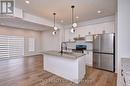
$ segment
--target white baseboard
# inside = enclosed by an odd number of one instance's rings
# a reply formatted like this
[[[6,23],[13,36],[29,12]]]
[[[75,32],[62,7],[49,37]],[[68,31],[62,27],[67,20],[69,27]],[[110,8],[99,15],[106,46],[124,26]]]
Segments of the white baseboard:
[[[44,53],[39,52],[37,53],[33,53],[24,55],[25,57],[28,56],[32,56],[42,54]]]

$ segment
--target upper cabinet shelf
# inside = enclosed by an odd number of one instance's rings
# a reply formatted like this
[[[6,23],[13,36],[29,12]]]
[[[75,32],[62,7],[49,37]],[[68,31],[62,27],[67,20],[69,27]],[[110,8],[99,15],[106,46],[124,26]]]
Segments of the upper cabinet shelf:
[[[93,35],[89,35],[85,36],[85,41],[91,43],[93,42]]]
[[[84,38],[86,37],[75,37],[74,40],[76,41],[80,41],[81,39],[81,41],[86,39]]]

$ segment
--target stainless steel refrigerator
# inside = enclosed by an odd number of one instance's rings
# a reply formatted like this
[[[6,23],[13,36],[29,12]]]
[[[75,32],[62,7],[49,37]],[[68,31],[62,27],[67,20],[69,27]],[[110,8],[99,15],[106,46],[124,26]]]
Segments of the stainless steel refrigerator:
[[[96,69],[97,68],[110,71],[114,72],[115,70],[115,34],[102,34],[98,35],[94,35],[93,48],[93,65]]]

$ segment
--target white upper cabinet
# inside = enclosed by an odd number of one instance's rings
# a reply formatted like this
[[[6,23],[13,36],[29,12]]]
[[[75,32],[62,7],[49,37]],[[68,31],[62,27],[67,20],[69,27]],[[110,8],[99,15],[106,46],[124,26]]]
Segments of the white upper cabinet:
[[[78,37],[80,34],[80,37],[86,37],[86,35],[88,35],[101,34],[105,32],[106,33],[114,33],[115,31],[115,26],[114,21],[110,22],[107,22],[98,24],[90,25],[82,27],[80,27],[76,28],[76,32],[75,33],[71,33],[70,30],[71,29],[65,29],[65,36],[64,34],[65,38],[65,41],[67,41],[71,40],[72,41],[74,37]],[[89,40],[93,37],[89,37],[87,39]]]
[[[114,22],[105,22],[107,23],[102,23],[93,25],[83,26],[85,27],[80,27],[76,29],[76,35],[80,34],[81,36],[85,37],[85,35],[89,35],[98,34],[102,34],[104,30],[106,34],[107,33],[114,33],[115,31],[115,29]]]
[[[90,42],[94,41],[93,40],[93,35],[86,35],[85,37],[85,41]]]

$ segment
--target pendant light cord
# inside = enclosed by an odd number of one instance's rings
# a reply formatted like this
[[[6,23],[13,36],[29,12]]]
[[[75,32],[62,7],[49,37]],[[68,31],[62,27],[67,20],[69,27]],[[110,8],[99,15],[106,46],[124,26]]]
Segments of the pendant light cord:
[[[55,26],[55,17],[56,13],[53,13],[54,17],[54,28]]]
[[[73,5],[71,6],[72,10],[72,25],[74,23],[74,7],[76,6]],[[74,26],[72,26],[72,27],[73,27]]]

